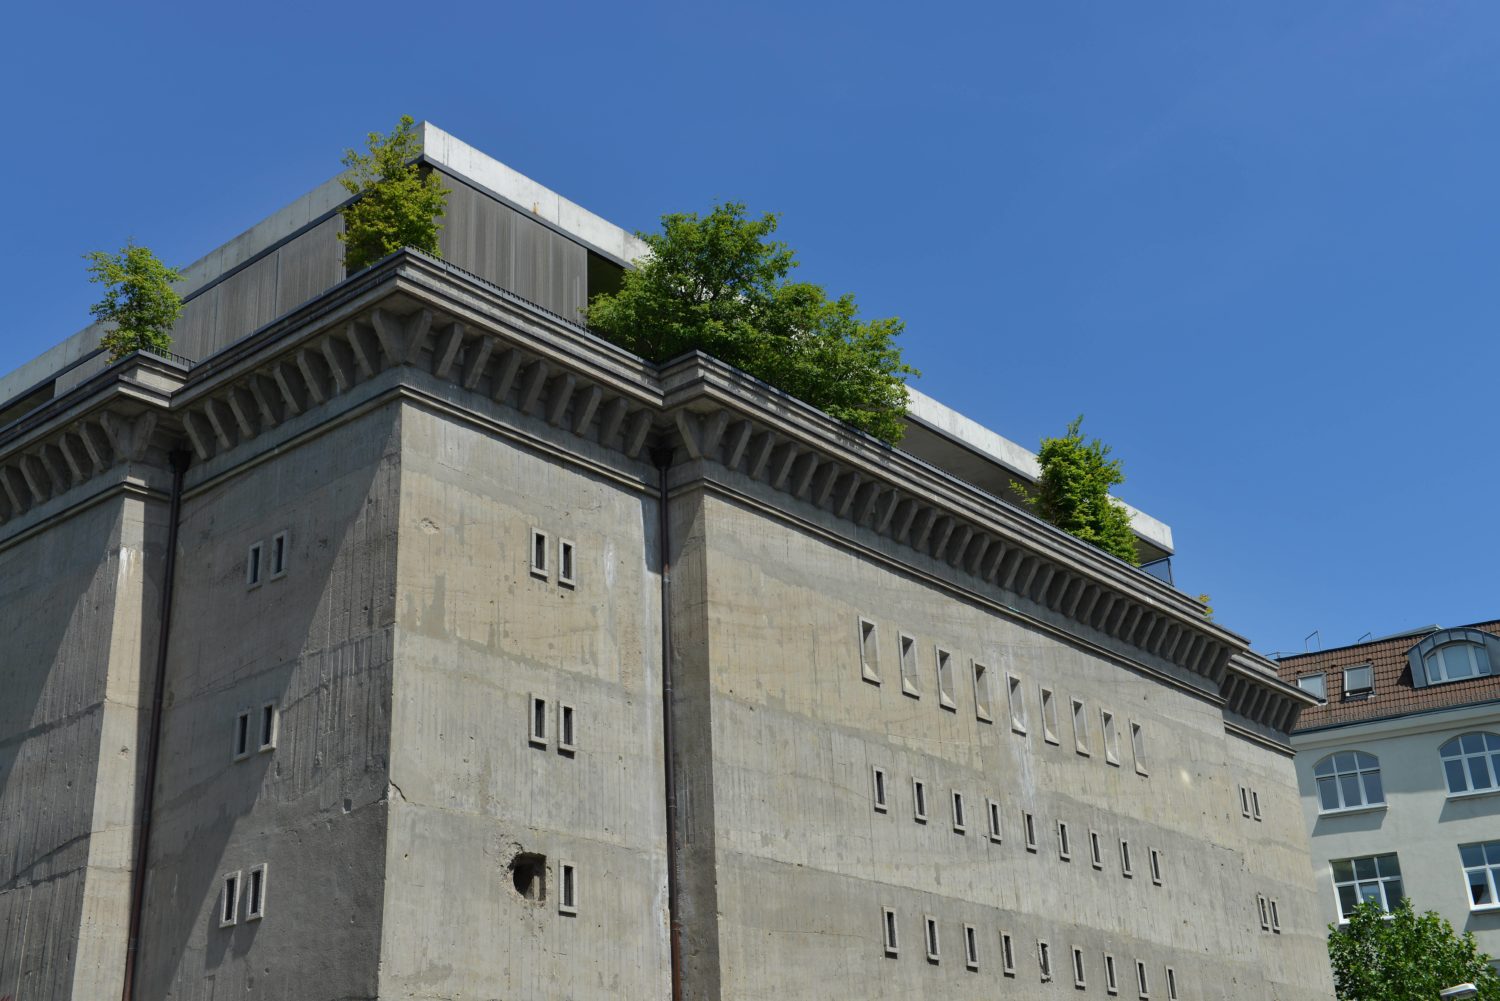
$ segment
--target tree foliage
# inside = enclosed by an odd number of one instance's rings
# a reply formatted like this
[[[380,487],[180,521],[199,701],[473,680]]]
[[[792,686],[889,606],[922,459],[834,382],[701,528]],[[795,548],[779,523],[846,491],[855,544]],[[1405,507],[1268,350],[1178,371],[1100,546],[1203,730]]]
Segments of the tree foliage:
[[[178,271],[163,264],[149,248],[135,245],[132,241],[116,254],[94,251],[85,255],[91,282],[105,285],[104,298],[89,310],[99,320],[116,324],[101,338],[101,347],[109,349],[112,362],[139,349],[162,354],[168,352],[172,343],[170,332],[181,312],[182,299],[171,285],[183,278]]]
[[[652,251],[623,276],[619,292],[594,296],[587,310],[588,326],[615,343],[658,363],[697,348],[891,444],[900,439],[907,397],[904,377],[919,374],[904,363],[895,340],[904,327],[899,318],[860,320],[852,294],[830,299],[821,286],[787,280],[798,263],[786,244],[769,239],[779,225],[776,214],[747,219],[743,203],[725,203],[701,218],[697,213],[664,215],[660,234],[639,234]]]
[[[1446,988],[1468,982],[1479,988],[1478,1001],[1500,1001],[1500,979],[1488,964],[1489,958],[1478,951],[1471,932],[1458,937],[1448,922],[1432,910],[1418,916],[1407,898],[1389,915],[1376,902],[1367,901],[1358,906],[1345,926],[1330,925],[1329,948],[1337,996],[1342,1001],[1432,1001]]]
[[[424,170],[416,160],[422,150],[412,117],[403,115],[389,137],[374,132],[367,134],[368,155],[347,148],[342,162],[350,171],[339,179],[344,188],[358,197],[343,209],[344,231],[338,237],[345,245],[345,267],[350,274],[403,247],[411,247],[440,258],[438,236],[449,190],[443,187],[436,173]]]
[[[1110,488],[1124,482],[1121,460],[1109,458],[1111,449],[1099,440],[1085,441],[1080,430],[1083,419],[1082,415],[1070,423],[1062,437],[1042,439],[1040,453],[1041,476],[1035,490],[1012,482],[1038,516],[1077,537],[1134,565],[1140,563],[1127,509],[1109,495]]]

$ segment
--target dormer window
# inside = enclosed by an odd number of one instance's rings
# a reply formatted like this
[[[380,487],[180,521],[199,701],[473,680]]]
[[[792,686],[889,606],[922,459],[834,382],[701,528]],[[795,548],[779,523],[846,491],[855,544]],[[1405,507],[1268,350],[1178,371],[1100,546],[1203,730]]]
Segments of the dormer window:
[[[1436,684],[1492,674],[1487,652],[1483,646],[1467,642],[1456,642],[1440,646],[1425,655],[1423,662],[1428,684]]]
[[[1323,672],[1300,676],[1296,680],[1297,686],[1305,692],[1315,697],[1321,702],[1326,702],[1327,698],[1326,687],[1326,677]]]
[[[1373,693],[1373,666],[1367,664],[1344,669],[1344,685],[1343,690],[1345,698],[1354,698],[1367,696]]]

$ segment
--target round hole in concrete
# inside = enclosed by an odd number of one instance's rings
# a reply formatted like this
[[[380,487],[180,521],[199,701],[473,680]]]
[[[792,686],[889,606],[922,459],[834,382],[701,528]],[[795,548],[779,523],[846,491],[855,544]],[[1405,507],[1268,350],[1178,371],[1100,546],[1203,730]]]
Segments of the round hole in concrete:
[[[516,855],[509,864],[513,885],[517,893],[528,901],[541,902],[545,900],[546,861],[544,856],[533,853],[522,852]]]

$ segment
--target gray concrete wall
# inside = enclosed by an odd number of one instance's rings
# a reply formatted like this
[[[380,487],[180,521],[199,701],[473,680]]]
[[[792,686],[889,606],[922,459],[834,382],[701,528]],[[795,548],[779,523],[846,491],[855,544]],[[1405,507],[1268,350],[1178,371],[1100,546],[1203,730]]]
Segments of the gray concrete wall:
[[[644,998],[665,996],[668,991],[660,708],[659,580],[654,571],[657,512],[649,494],[583,471],[452,418],[409,406],[403,416],[400,538],[392,726],[391,805],[380,995],[407,998]],[[522,851],[547,858],[546,899],[530,902],[516,892],[508,864]],[[548,532],[553,566],[545,579],[530,573],[531,529]],[[556,731],[560,701],[576,707],[577,751],[560,754]],[[532,694],[546,698],[549,741],[544,747],[529,743],[528,716]],[[559,913],[561,862],[577,866],[577,915]],[[577,586],[561,585],[555,563],[560,538],[576,544]]]
[[[162,502],[117,494],[58,518],[37,534],[0,543],[0,632],[7,640],[0,662],[0,859],[0,994],[24,998],[109,997],[121,987],[138,782],[144,739],[142,704],[149,696],[165,525]]]
[[[398,407],[388,406],[343,423],[325,423],[314,433],[201,483],[191,480],[183,506],[159,777],[138,996],[143,998],[286,997],[330,999],[375,996],[387,828],[390,680],[400,453]],[[234,927],[218,926],[221,878],[263,863],[269,865],[264,919],[248,921],[243,894]],[[233,759],[236,713],[269,702],[279,709],[279,730],[274,750]],[[289,531],[287,575],[246,587],[247,549]]]

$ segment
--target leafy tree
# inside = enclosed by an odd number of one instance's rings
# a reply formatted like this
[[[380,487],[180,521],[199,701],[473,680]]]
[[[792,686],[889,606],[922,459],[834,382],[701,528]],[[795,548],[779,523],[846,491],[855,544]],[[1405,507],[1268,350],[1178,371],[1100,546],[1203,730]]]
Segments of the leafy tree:
[[[411,247],[440,258],[438,236],[450,189],[443,188],[436,173],[422,169],[416,160],[422,150],[412,117],[403,115],[389,137],[372,132],[367,135],[368,156],[347,148],[342,163],[351,170],[339,179],[344,188],[358,197],[342,210],[345,231],[338,236],[345,245],[345,265],[350,274],[403,247]]]
[[[168,352],[172,343],[170,332],[181,311],[182,300],[171,284],[182,280],[181,274],[161,262],[150,249],[129,243],[119,252],[112,255],[99,250],[84,255],[89,264],[90,281],[105,285],[104,298],[89,310],[99,320],[116,324],[101,338],[101,347],[109,349],[112,362],[140,349],[162,354]]]
[[[904,431],[905,376],[919,374],[904,363],[895,341],[905,325],[898,318],[860,320],[852,294],[830,299],[821,286],[787,280],[798,263],[787,245],[769,239],[779,225],[776,214],[747,219],[743,203],[725,203],[701,218],[697,213],[663,215],[661,233],[639,234],[652,251],[624,276],[619,292],[595,295],[587,310],[587,324],[606,338],[653,361],[662,362],[691,350],[700,349],[886,442],[895,443]]]
[[[1035,491],[1017,482],[1012,483],[1038,516],[1077,537],[1134,565],[1140,563],[1127,509],[1109,495],[1110,488],[1124,482],[1121,460],[1108,458],[1111,449],[1097,438],[1086,442],[1080,430],[1083,419],[1081,415],[1068,425],[1063,437],[1042,439],[1040,451],[1041,476]]]
[[[1408,898],[1387,915],[1375,901],[1365,901],[1353,912],[1346,926],[1330,925],[1329,948],[1337,996],[1342,1001],[1433,1001],[1443,989],[1468,981],[1479,987],[1478,1001],[1500,1001],[1500,979],[1488,964],[1489,958],[1478,951],[1471,932],[1456,936],[1449,922],[1433,911],[1416,915]]]

